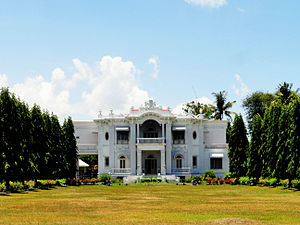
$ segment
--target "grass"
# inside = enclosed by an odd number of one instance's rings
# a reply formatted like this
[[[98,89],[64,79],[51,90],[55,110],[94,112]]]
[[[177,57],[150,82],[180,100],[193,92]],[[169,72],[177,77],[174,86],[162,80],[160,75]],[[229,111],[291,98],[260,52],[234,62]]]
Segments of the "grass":
[[[50,190],[42,190],[20,194],[0,195],[0,224],[197,224],[201,223],[208,224],[300,224],[300,192],[295,192],[278,188],[239,186],[222,185],[218,186],[204,185],[197,186],[185,185],[163,184],[155,185],[133,184],[128,186],[118,186],[88,185],[77,187],[61,187]]]

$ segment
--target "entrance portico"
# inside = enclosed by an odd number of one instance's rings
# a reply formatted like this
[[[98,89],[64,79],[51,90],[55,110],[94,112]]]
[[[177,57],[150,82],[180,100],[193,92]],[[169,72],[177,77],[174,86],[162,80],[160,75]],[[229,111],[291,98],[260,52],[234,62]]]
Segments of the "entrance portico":
[[[137,175],[148,174],[156,174],[161,173],[159,174],[164,175],[166,174],[165,151],[165,144],[163,143],[159,144],[155,143],[151,144],[152,143],[149,143],[145,144],[137,144]]]

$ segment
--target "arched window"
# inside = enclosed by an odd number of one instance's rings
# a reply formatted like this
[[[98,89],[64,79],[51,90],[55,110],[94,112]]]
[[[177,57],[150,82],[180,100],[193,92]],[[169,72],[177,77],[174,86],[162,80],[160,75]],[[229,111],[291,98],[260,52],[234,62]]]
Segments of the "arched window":
[[[183,158],[182,155],[178,155],[175,157],[176,161],[176,168],[182,168],[182,162]]]
[[[126,160],[125,156],[120,156],[120,168],[126,168],[125,165]]]

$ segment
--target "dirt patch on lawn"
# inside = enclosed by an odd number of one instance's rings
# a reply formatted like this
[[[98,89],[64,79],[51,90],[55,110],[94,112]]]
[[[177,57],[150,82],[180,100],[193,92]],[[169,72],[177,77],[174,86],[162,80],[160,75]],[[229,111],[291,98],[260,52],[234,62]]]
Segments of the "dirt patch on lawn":
[[[236,224],[253,225],[262,224],[262,223],[257,221],[248,219],[240,218],[220,218],[222,219],[218,219],[210,221],[209,221],[203,224],[210,225],[224,225],[231,224],[235,225]]]

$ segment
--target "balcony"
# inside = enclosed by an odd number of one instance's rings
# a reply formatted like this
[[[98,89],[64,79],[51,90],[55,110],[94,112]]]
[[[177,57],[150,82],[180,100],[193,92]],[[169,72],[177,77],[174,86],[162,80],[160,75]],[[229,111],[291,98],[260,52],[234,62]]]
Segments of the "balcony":
[[[130,175],[131,173],[131,168],[111,168],[111,174],[114,175]]]
[[[96,146],[98,145],[95,144],[77,144],[78,150],[78,154],[81,155],[97,155],[98,153]]]
[[[165,142],[165,138],[137,138],[137,144],[164,144]]]
[[[215,143],[213,144],[205,144],[205,149],[208,149],[206,150],[211,149],[225,149],[223,150],[228,149],[228,144],[226,143]]]
[[[192,169],[188,167],[186,168],[172,168],[172,173],[183,174],[190,174],[191,170]]]

